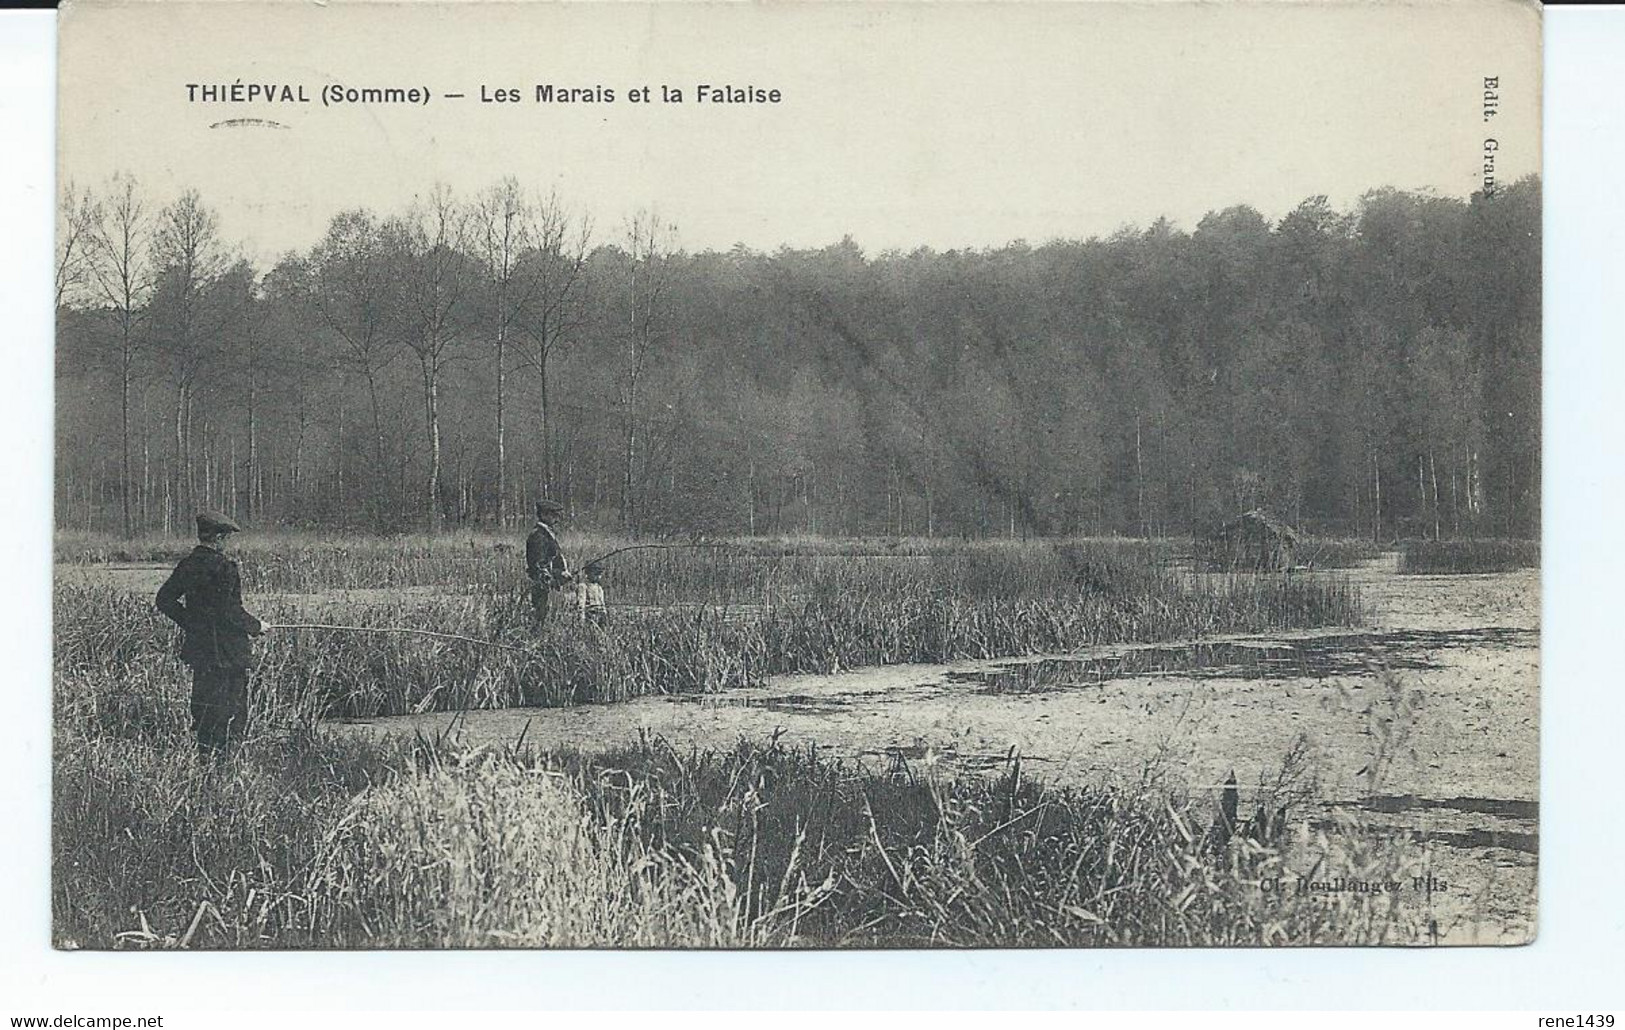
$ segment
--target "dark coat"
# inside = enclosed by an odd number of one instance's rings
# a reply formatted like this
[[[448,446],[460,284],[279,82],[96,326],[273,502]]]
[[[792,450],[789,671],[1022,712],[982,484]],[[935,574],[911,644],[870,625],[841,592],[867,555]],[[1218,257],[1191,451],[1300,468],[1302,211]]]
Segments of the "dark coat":
[[[181,659],[190,665],[245,669],[251,662],[250,636],[260,634],[261,622],[243,608],[237,563],[211,547],[198,545],[178,565],[157,593],[157,609],[184,630]]]
[[[538,522],[526,539],[526,567],[529,578],[534,582],[557,581],[567,572],[567,565],[559,542],[549,526],[543,522]]]

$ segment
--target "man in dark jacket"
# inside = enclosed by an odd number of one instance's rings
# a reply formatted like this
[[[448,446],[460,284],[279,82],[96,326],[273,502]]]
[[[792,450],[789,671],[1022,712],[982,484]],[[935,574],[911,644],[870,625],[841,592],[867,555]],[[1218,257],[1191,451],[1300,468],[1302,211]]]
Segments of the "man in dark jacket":
[[[156,608],[183,629],[181,657],[193,673],[191,707],[193,728],[201,754],[223,757],[243,739],[248,719],[247,677],[252,657],[250,638],[264,632],[262,623],[243,608],[237,563],[223,554],[224,539],[240,529],[230,518],[215,512],[203,512],[196,516],[199,544],[181,561],[157,593]]]
[[[539,627],[545,623],[549,608],[550,592],[568,582],[570,578],[567,563],[560,544],[549,523],[563,514],[563,506],[556,502],[544,500],[536,504],[537,523],[526,539],[526,569],[531,582],[530,594],[535,624]]]

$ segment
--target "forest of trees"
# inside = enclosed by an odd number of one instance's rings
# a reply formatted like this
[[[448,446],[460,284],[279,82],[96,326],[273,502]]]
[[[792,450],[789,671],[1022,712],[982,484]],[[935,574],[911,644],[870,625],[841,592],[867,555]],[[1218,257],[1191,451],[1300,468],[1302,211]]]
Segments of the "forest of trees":
[[[1248,206],[1208,213],[1189,233],[1164,220],[1107,237],[978,250],[863,253],[850,239],[819,250],[685,252],[675,228],[648,210],[606,227],[510,178],[469,197],[431,189],[401,210],[339,212],[321,239],[263,269],[240,257],[204,196],[157,197],[120,175],[63,194],[57,268],[57,524],[129,534],[189,531],[191,511],[216,507],[255,527],[279,524],[388,531],[523,524],[536,497],[557,497],[582,522],[644,534],[1183,534],[1261,504],[1312,531],[1370,536],[1537,535],[1540,492],[1540,185],[1534,178],[1468,201],[1383,188],[1346,213],[1312,197],[1274,224]]]

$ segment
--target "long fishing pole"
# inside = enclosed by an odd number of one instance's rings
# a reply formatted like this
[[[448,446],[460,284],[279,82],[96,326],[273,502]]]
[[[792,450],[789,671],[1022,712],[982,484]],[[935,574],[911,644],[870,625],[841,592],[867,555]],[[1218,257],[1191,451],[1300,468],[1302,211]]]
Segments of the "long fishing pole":
[[[643,549],[726,549],[738,545],[722,542],[712,543],[647,543],[628,545],[616,548],[600,556],[581,563],[581,567],[600,563],[612,557],[626,552]]]

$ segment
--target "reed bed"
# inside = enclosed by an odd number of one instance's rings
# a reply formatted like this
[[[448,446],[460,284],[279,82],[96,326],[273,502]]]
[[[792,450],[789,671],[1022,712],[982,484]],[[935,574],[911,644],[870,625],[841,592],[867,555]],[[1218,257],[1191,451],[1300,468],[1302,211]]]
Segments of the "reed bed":
[[[905,765],[878,775],[770,743],[741,745],[727,752],[680,752],[649,739],[597,757],[496,750],[457,752],[445,740],[366,742],[259,728],[238,759],[224,765],[198,759],[174,728],[141,743],[59,715],[52,885],[56,943],[67,948],[1040,946],[1414,943],[1422,938],[1417,913],[1382,895],[1271,894],[1263,881],[1313,862],[1317,875],[1407,880],[1415,857],[1353,824],[1296,842],[1215,835],[1215,798],[1171,792],[1151,776],[1129,787],[1055,790],[1024,776],[1014,760],[1001,777],[942,780]]]
[[[607,631],[558,616],[541,635],[532,632],[520,573],[490,554],[463,569],[463,555],[413,558],[395,548],[377,552],[387,571],[363,584],[442,577],[453,589],[413,593],[396,585],[362,601],[331,585],[344,565],[332,551],[278,562],[276,552],[242,557],[249,584],[270,592],[298,581],[318,589],[304,594],[263,593],[254,606],[270,623],[422,628],[472,638],[466,641],[328,630],[273,631],[260,645],[256,685],[291,704],[335,715],[369,716],[434,710],[608,702],[654,693],[706,692],[759,684],[765,676],[786,673],[825,673],[862,666],[1067,652],[1098,644],[1196,638],[1216,634],[1353,624],[1363,616],[1356,590],[1335,576],[1188,575],[1159,559],[1153,549],[1121,543],[1069,542],[1054,545],[980,544],[932,555],[907,557],[794,555],[778,558],[669,548],[633,551],[611,565],[608,576],[614,615]],[[150,598],[80,577],[61,577],[56,587],[57,667],[100,706],[120,705],[130,677],[152,679],[174,649],[175,631],[152,611]]]
[[[1409,540],[1403,541],[1398,568],[1399,573],[1423,575],[1491,573],[1538,567],[1540,562],[1540,541],[1499,538],[1453,540]]]
[[[61,576],[57,585],[53,911],[61,947],[811,946],[1375,943],[1419,940],[1412,915],[1367,895],[1269,897],[1259,886],[1288,860],[1285,841],[1213,840],[1214,797],[1170,790],[1149,772],[1137,786],[1056,791],[1009,767],[1001,779],[943,780],[905,763],[883,775],[758,742],[726,752],[680,752],[648,740],[602,755],[456,750],[447,739],[367,742],[324,732],[321,718],[459,708],[608,702],[651,692],[723,690],[781,672],[1069,650],[1091,644],[1347,623],[1361,618],[1359,596],[1340,576],[1189,575],[1172,566],[1159,546],[1116,541],[993,542],[866,554],[778,541],[706,556],[702,549],[640,549],[610,563],[612,620],[607,632],[562,617],[534,635],[512,551],[439,541],[336,543],[264,540],[241,555],[257,612],[273,623],[414,626],[473,638],[465,641],[322,630],[274,631],[260,642],[249,742],[229,763],[200,761],[187,734],[187,675],[174,656],[175,630],[154,613],[150,596],[88,576]],[[1309,841],[1318,875],[1400,876],[1398,849],[1355,826]],[[572,538],[574,553],[602,553]]]
[[[1098,560],[1155,568],[1172,562],[1176,550],[1170,542],[1099,538],[1046,542],[1003,540],[760,538],[683,541],[638,541],[592,533],[567,533],[566,543],[575,565],[617,551],[608,564],[619,602],[637,604],[703,603],[716,604],[766,603],[791,597],[813,583],[837,586],[922,578],[922,569],[933,581],[1032,594],[1054,586],[1073,572],[1067,556],[1087,554]],[[233,553],[239,557],[247,592],[316,595],[348,591],[433,588],[442,593],[515,592],[525,585],[523,546],[518,536],[477,535],[354,537],[276,531],[233,539]],[[62,533],[56,540],[56,562],[89,567],[110,563],[166,564],[176,561],[193,547],[190,541],[158,537],[129,541],[82,533]]]

